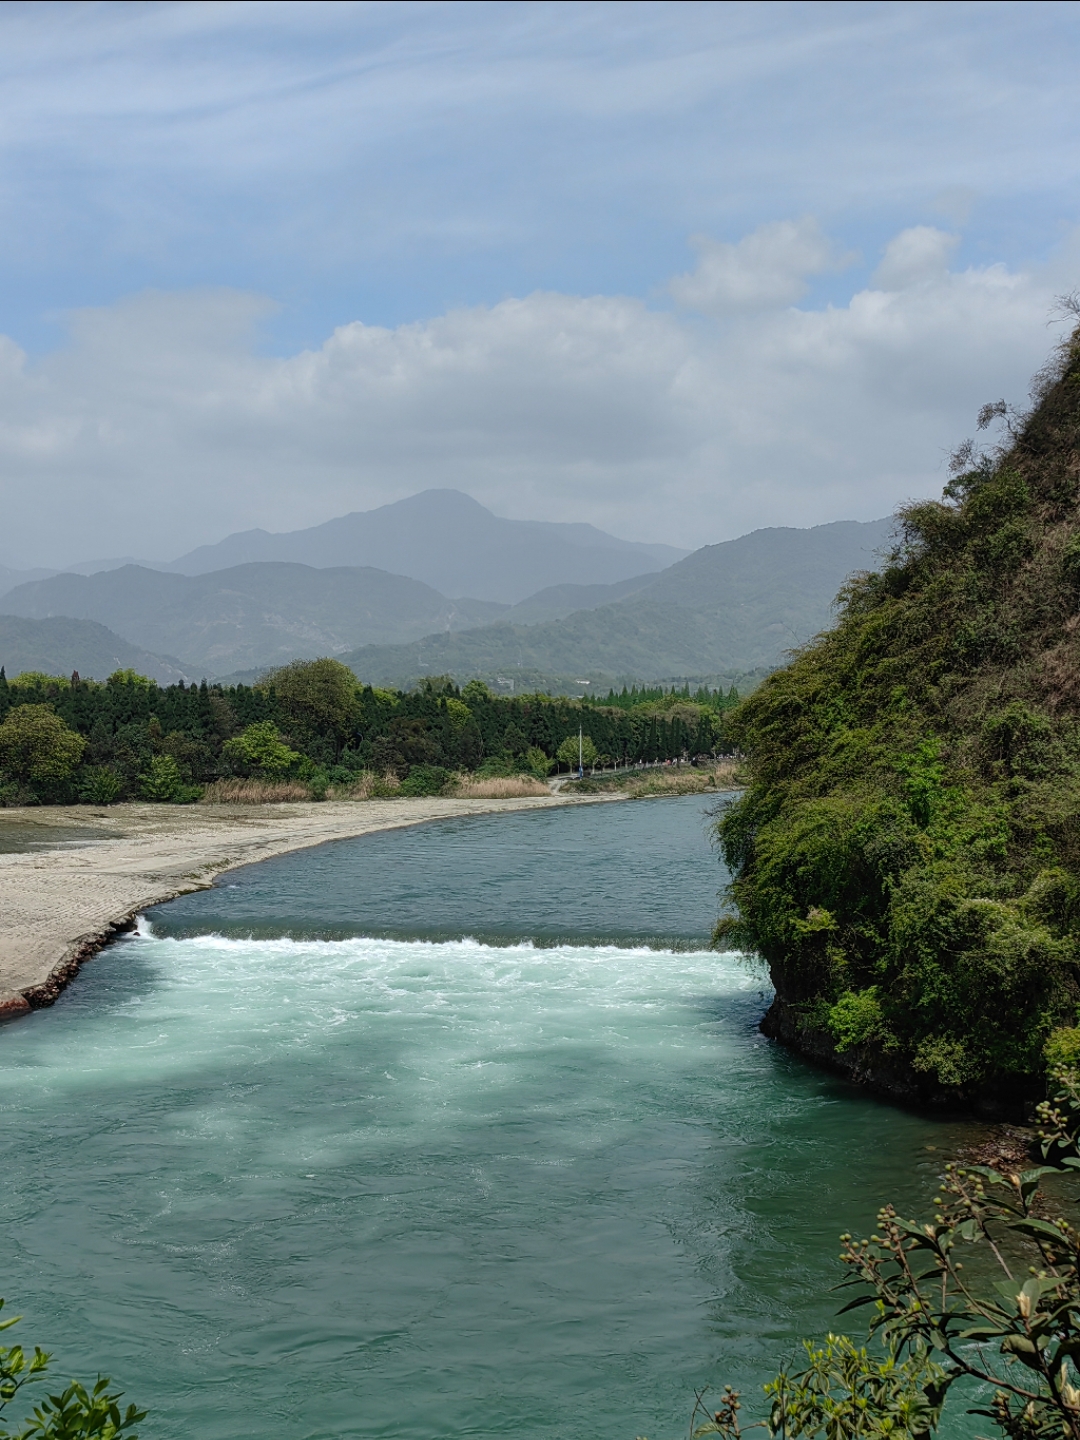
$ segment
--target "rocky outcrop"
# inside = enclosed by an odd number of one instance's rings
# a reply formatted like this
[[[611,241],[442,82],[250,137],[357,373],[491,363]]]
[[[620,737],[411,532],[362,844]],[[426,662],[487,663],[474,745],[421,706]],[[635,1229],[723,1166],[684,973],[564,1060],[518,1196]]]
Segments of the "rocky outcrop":
[[[917,1070],[902,1057],[869,1043],[839,1051],[830,1032],[812,1023],[808,1014],[810,1006],[784,997],[778,987],[773,1001],[760,1024],[760,1031],[815,1064],[839,1074],[882,1097],[915,1108],[1019,1124],[1032,1119],[1033,1108],[1044,1095],[1034,1082],[1024,1085],[1015,1080],[994,1083],[986,1082],[976,1087],[946,1087],[937,1082],[934,1076]]]

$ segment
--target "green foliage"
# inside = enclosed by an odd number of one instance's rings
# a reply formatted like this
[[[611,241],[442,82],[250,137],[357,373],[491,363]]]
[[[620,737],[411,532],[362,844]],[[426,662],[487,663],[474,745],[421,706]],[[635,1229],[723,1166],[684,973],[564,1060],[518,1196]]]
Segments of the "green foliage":
[[[289,772],[300,760],[300,754],[285,745],[273,721],[267,720],[249,725],[241,734],[227,741],[222,748],[223,755],[247,772],[272,778],[280,778]]]
[[[445,709],[453,729],[459,732],[465,729],[472,718],[472,714],[467,704],[463,700],[450,695],[445,700]]]
[[[172,755],[164,754],[153,757],[148,769],[139,782],[139,794],[142,799],[154,802],[169,803],[190,803],[198,799],[201,793],[200,788],[186,785],[177,762]]]
[[[562,764],[577,768],[580,759],[582,764],[587,767],[595,765],[600,755],[595,744],[588,735],[581,737],[570,735],[558,747],[555,758]]]
[[[280,706],[304,735],[330,734],[338,748],[344,743],[359,717],[359,702],[356,677],[348,667],[333,659],[325,658],[312,661],[297,661],[269,673],[262,685],[273,690]]]
[[[54,688],[58,690],[70,687],[70,681],[63,676],[51,676],[39,671],[23,671],[18,674],[8,683],[13,687],[19,689],[36,689],[44,686]]]
[[[10,710],[0,727],[0,772],[15,780],[24,782],[47,793],[59,791],[73,774],[87,744],[82,736],[67,727],[50,706],[41,704],[19,704]]]
[[[199,788],[237,775],[272,781],[288,776],[306,783],[314,799],[324,797],[330,784],[351,787],[363,772],[372,772],[389,794],[418,766],[491,775],[548,774],[561,742],[570,740],[575,765],[578,727],[586,733],[585,753],[624,764],[711,754],[718,745],[719,712],[679,692],[667,692],[662,704],[649,699],[631,706],[583,705],[580,701],[544,695],[493,695],[480,681],[467,685],[468,703],[443,676],[405,693],[358,687],[352,674],[333,660],[289,667],[256,686],[159,685],[120,671],[106,684],[34,674],[17,687],[0,676],[0,727],[19,706],[42,706],[83,743],[81,764],[62,784],[33,786],[9,773],[0,773],[0,805],[81,798],[96,803],[144,797],[151,791],[160,798],[193,799]],[[176,765],[156,765],[168,756]]]
[[[527,771],[539,779],[545,779],[550,773],[554,762],[547,756],[543,750],[536,746],[528,746],[523,757],[523,762]]]
[[[436,796],[445,793],[453,780],[453,773],[441,767],[430,765],[421,765],[411,769],[408,775],[402,783],[398,792],[401,796],[411,797]]]
[[[1071,1026],[1054,1028],[1044,1045],[1044,1055],[1051,1070],[1069,1069],[1073,1070],[1080,1069],[1080,1028]]]
[[[855,1293],[843,1311],[869,1307],[871,1346],[858,1346],[845,1336],[829,1335],[823,1347],[805,1343],[807,1365],[794,1373],[783,1371],[765,1386],[768,1411],[754,1426],[774,1436],[825,1436],[829,1440],[930,1436],[948,1423],[947,1403],[978,1397],[975,1413],[1009,1440],[1047,1440],[1080,1436],[1080,1233],[1066,1216],[1054,1213],[1040,1185],[1049,1176],[1073,1177],[1080,1168],[1080,1077],[1074,1069],[1057,1072],[1061,1088],[1054,1102],[1040,1107],[1043,1164],[1014,1174],[982,1166],[947,1166],[932,1218],[922,1221],[903,1219],[890,1204],[879,1211],[878,1232],[868,1239],[841,1238],[846,1287]],[[743,1433],[741,1396],[729,1387],[711,1416],[697,1399],[705,1420],[694,1432],[738,1440]]]
[[[108,678],[106,684],[113,686],[132,686],[140,689],[147,690],[152,686],[153,682],[131,668],[115,670]]]
[[[9,1429],[4,1412],[26,1386],[41,1382],[46,1378],[51,1357],[38,1347],[28,1356],[21,1346],[0,1346],[0,1440],[117,1440],[121,1436],[139,1440],[134,1429],[147,1415],[132,1404],[122,1411],[119,1404],[123,1392],[110,1391],[110,1379],[101,1376],[90,1389],[73,1381],[59,1394],[50,1394],[34,1407],[31,1416],[15,1429]],[[6,1331],[18,1323],[19,1317],[0,1321],[0,1331]]]
[[[828,1009],[827,1024],[835,1040],[837,1049],[841,1052],[877,1038],[881,1033],[883,1018],[882,1008],[877,987],[871,986],[861,992],[847,991]]]
[[[120,797],[123,787],[120,777],[109,766],[96,766],[85,769],[82,774],[79,787],[79,798],[88,803],[98,805],[108,805],[116,802]]]
[[[504,753],[486,758],[476,769],[475,774],[480,778],[510,778],[520,773],[521,765],[511,756]]]
[[[325,801],[331,782],[331,777],[328,771],[321,767],[314,767],[306,777],[309,788],[311,799],[317,801]]]
[[[838,622],[724,716],[725,738],[745,756],[753,782],[718,827],[738,916],[725,927],[724,941],[759,951],[770,963],[785,1024],[795,1036],[825,1026],[841,1051],[870,1037],[926,1099],[949,1089],[1019,1099],[1039,1092],[1047,1036],[1073,1019],[1080,990],[1080,644],[1072,566],[1075,474],[1080,464],[1080,414],[1076,402],[1080,341],[1076,336],[1061,355],[1061,371],[1009,450],[950,483],[950,503],[920,502],[898,516],[903,537],[881,573],[856,575],[841,594]]]

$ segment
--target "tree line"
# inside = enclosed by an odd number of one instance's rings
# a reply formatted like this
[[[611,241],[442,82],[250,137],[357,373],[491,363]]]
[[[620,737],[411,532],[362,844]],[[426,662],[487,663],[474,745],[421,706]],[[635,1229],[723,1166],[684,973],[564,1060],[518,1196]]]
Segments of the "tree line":
[[[118,671],[103,682],[30,673],[9,680],[0,668],[0,804],[110,802],[131,799],[183,802],[198,799],[206,786],[222,779],[290,780],[306,786],[313,798],[324,797],[331,786],[346,788],[366,772],[404,783],[405,793],[437,793],[455,773],[546,775],[559,766],[577,764],[579,731],[586,763],[612,766],[713,756],[724,749],[724,712],[730,697],[677,691],[650,691],[601,703],[544,695],[498,696],[477,680],[459,688],[450,678],[428,679],[411,691],[376,689],[361,683],[347,666],[330,658],[282,666],[253,685],[161,685],[132,671]]]

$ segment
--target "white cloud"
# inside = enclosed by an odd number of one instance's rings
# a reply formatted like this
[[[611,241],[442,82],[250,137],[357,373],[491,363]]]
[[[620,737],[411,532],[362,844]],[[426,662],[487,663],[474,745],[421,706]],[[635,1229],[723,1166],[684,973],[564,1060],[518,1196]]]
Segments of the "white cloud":
[[[811,216],[797,221],[782,221],[763,225],[736,243],[719,242],[704,236],[693,236],[691,242],[701,257],[694,272],[673,278],[669,288],[678,305],[715,316],[734,312],[764,309],[797,301],[807,292],[807,276],[821,273],[835,263],[834,247]]]
[[[463,488],[503,514],[591,521],[628,536],[698,545],[769,524],[803,524],[884,515],[904,498],[941,489],[944,454],[971,430],[974,413],[987,398],[1021,399],[1054,338],[1045,325],[1054,294],[1069,287],[1067,254],[1046,271],[1013,272],[1001,265],[948,271],[949,235],[923,227],[905,231],[888,245],[875,285],[826,310],[795,309],[789,296],[803,265],[827,263],[828,241],[805,221],[758,231],[738,245],[701,250],[713,296],[757,296],[756,311],[724,309],[724,324],[658,311],[633,298],[539,293],[391,329],[354,323],[339,327],[321,348],[282,358],[261,353],[257,332],[267,301],[228,290],[146,294],[73,316],[69,347],[31,364],[10,341],[0,340],[0,470],[4,527],[0,559],[31,564],[126,552],[165,559],[240,527],[293,528],[443,484]]]
[[[928,226],[916,226],[904,230],[887,245],[882,261],[873,278],[873,284],[881,290],[890,291],[902,290],[918,284],[938,282],[947,275],[949,258],[959,243],[959,237]]]

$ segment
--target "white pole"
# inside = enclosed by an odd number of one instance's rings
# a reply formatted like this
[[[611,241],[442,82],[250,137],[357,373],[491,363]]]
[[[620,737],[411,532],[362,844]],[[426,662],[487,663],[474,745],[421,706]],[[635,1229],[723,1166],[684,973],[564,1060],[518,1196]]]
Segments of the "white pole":
[[[583,777],[583,745],[582,728],[579,724],[579,778]]]

